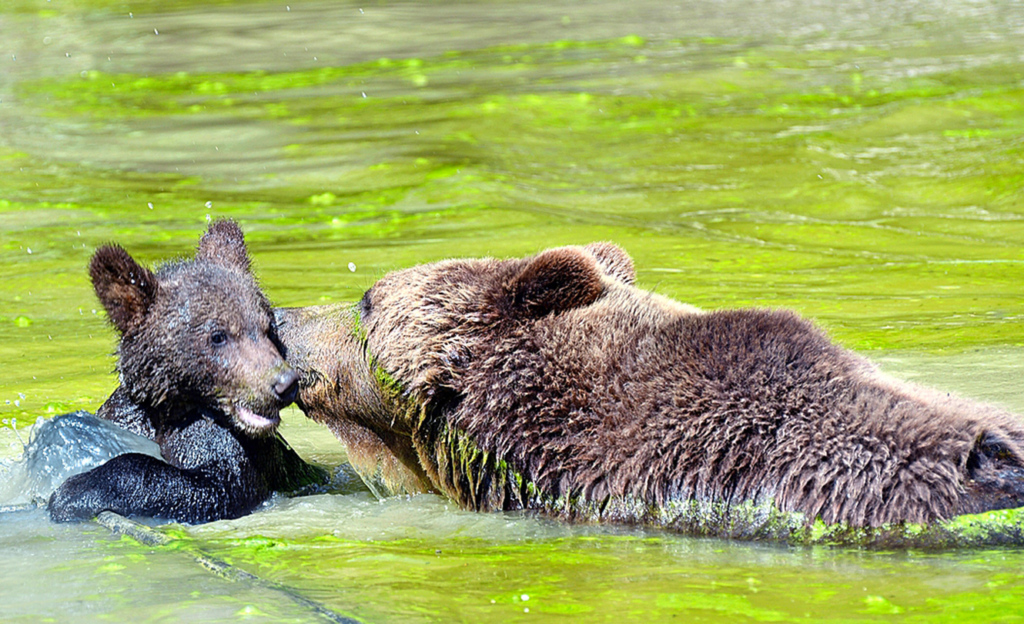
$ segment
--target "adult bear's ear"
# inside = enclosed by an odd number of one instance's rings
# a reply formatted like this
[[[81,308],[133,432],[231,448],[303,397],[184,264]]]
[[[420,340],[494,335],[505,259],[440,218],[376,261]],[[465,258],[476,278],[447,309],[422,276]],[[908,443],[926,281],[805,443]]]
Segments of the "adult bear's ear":
[[[246,248],[243,232],[235,221],[227,219],[212,221],[206,233],[201,237],[197,251],[196,259],[249,271],[251,262]]]
[[[609,242],[597,242],[588,244],[584,248],[595,256],[600,266],[606,274],[627,284],[631,285],[635,283],[636,275],[634,264],[632,259],[626,251],[617,245]]]
[[[522,270],[512,279],[508,289],[514,311],[539,316],[583,306],[590,304],[602,294],[604,287],[601,281],[601,270],[593,255],[577,247],[564,247],[545,251],[530,259]]]
[[[98,248],[90,263],[89,272],[94,289],[110,320],[122,335],[139,325],[150,307],[156,299],[158,288],[157,280],[152,272],[138,264],[124,249],[116,245],[108,245]]]

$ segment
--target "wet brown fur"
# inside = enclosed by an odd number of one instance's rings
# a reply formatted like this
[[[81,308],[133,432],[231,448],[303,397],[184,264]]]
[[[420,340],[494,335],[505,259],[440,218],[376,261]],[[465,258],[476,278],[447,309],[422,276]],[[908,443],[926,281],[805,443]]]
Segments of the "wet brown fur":
[[[649,509],[692,500],[732,505],[752,500],[829,522],[869,527],[900,521],[929,522],[957,514],[1024,505],[1024,426],[1019,418],[1001,410],[889,378],[864,358],[833,343],[817,327],[789,311],[750,309],[704,312],[637,288],[631,258],[614,244],[552,249],[525,260],[472,259],[444,261],[390,273],[371,287],[355,310],[342,306],[277,311],[282,338],[301,376],[299,404],[311,417],[332,427],[364,472],[388,473],[396,491],[440,491],[470,510],[540,508],[583,517],[566,500],[606,520],[645,521],[639,515],[623,516],[613,501],[637,501]],[[451,453],[453,430],[482,452],[474,464]],[[505,468],[522,480],[498,479]]]
[[[169,262],[153,272],[139,264],[119,245],[103,245],[93,256],[89,270],[96,294],[121,337],[118,347],[120,385],[99,409],[97,415],[158,443],[164,461],[136,453],[120,455],[91,471],[71,477],[55,491],[48,505],[52,519],[63,521],[87,519],[104,510],[190,522],[239,517],[252,511],[275,491],[289,491],[326,480],[326,473],[305,463],[277,432],[280,409],[294,400],[298,376],[285,361],[270,305],[251,272],[242,230],[231,220],[213,221],[199,243],[195,258]]]

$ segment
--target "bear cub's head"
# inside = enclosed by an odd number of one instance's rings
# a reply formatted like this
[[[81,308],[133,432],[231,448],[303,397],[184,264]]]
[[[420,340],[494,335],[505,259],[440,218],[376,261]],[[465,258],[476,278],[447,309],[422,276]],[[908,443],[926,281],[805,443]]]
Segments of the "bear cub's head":
[[[158,268],[155,273],[140,265],[119,245],[107,245],[98,249],[91,261],[89,270],[94,289],[109,318],[122,337],[118,348],[120,381],[130,398],[157,418],[172,421],[198,408],[215,418],[223,418],[241,432],[256,436],[270,435],[280,422],[279,411],[296,397],[298,376],[284,359],[271,306],[254,279],[241,229],[231,220],[213,221],[201,239],[194,259],[173,261]]]

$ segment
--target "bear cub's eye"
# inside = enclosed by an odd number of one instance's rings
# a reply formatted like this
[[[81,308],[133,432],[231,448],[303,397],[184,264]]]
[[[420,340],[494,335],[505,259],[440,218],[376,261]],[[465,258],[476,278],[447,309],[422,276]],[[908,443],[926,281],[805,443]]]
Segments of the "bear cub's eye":
[[[227,333],[221,330],[218,330],[213,332],[210,336],[211,343],[215,346],[222,346],[227,343],[228,337]]]

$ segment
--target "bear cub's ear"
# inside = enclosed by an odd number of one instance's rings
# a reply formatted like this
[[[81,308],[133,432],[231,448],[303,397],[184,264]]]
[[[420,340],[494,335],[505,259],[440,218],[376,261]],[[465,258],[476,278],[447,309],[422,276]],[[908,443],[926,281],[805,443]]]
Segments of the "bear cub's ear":
[[[108,245],[98,248],[90,263],[89,272],[94,289],[110,320],[122,335],[139,325],[150,307],[156,299],[158,288],[157,280],[152,272],[141,266],[122,248],[116,245]]]
[[[245,244],[243,232],[235,221],[227,219],[212,221],[207,231],[200,240],[196,255],[196,259],[239,269],[248,272],[250,268],[250,261]]]
[[[509,293],[514,311],[539,316],[587,305],[593,302],[602,294],[604,287],[601,281],[601,269],[592,255],[579,248],[563,247],[542,252],[530,260],[509,285]]]

